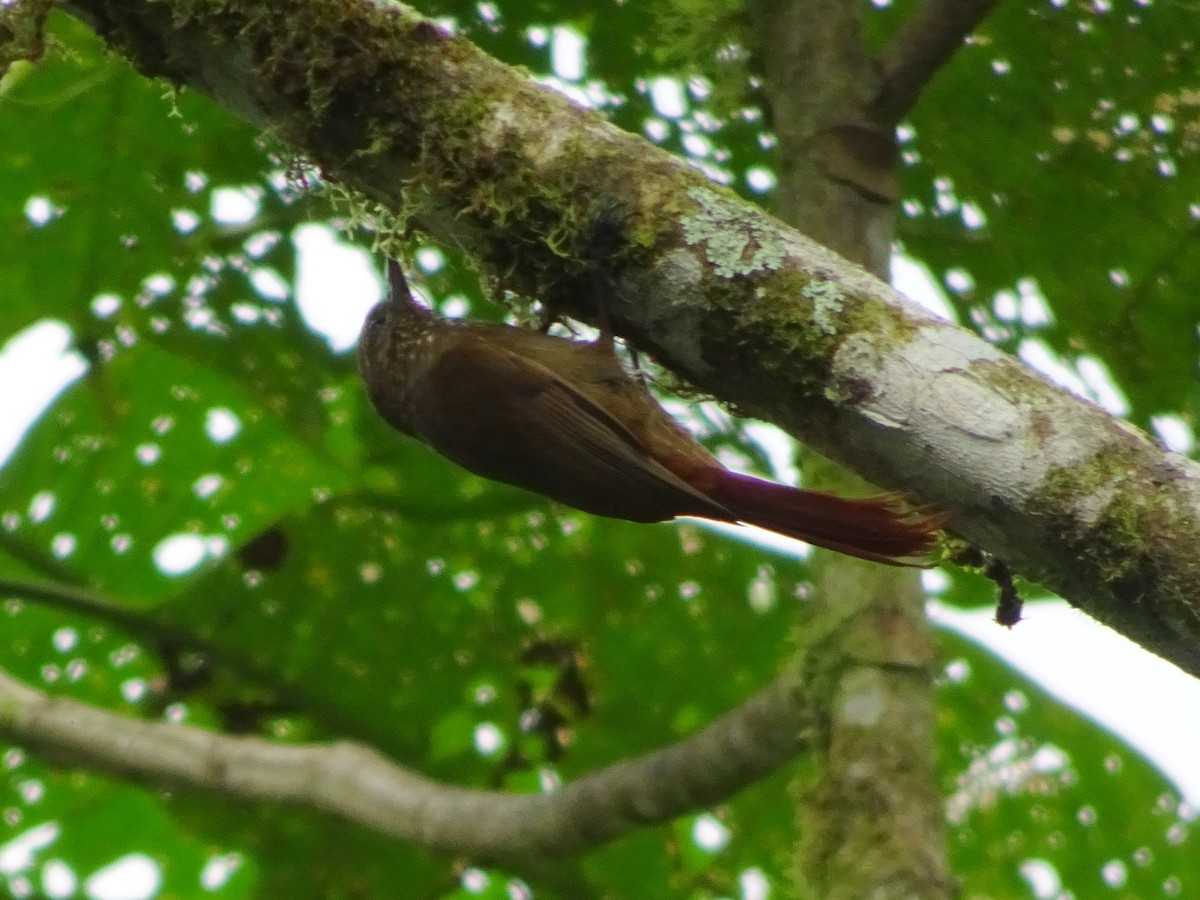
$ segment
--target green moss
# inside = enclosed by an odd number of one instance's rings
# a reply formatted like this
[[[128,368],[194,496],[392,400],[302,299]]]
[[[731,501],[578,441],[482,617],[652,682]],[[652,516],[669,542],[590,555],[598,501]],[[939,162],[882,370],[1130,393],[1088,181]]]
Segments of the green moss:
[[[706,294],[717,305],[713,315],[725,313],[735,318],[728,328],[714,327],[713,334],[738,334],[738,347],[724,348],[725,354],[752,353],[757,367],[779,373],[780,399],[795,400],[798,395],[827,396],[829,364],[846,336],[866,331],[882,352],[897,351],[913,337],[917,329],[904,323],[881,301],[848,293],[842,284],[793,267],[772,268],[767,264],[752,274],[744,274],[738,281],[718,279]],[[747,303],[744,279],[750,280],[753,300]]]
[[[495,289],[539,297],[555,307],[575,294],[568,283],[598,267],[611,271],[648,262],[650,253],[675,226],[663,217],[630,216],[623,211],[645,201],[632,197],[623,205],[613,186],[638,184],[636,173],[621,171],[628,163],[616,153],[598,156],[593,141],[572,137],[556,149],[552,162],[531,166],[521,147],[491,148],[480,144],[477,133],[479,118],[493,114],[495,105],[507,102],[502,93],[468,95],[450,100],[436,120],[428,124],[434,135],[423,149],[409,193],[415,199],[427,195],[458,198],[457,219],[476,226],[477,237],[486,243],[477,253],[491,268]],[[513,96],[514,106],[523,98]]]
[[[744,283],[717,278],[706,292],[714,325],[710,330],[714,340],[737,340],[733,346],[712,347],[714,354],[726,358],[742,356],[753,359],[755,366],[777,375],[768,383],[779,387],[780,397],[792,400],[806,394],[821,396],[828,378],[829,361],[842,339],[838,323],[842,312],[836,286],[793,268],[782,268],[772,272],[764,271],[750,278],[750,301]]]
[[[500,70],[469,41],[446,33],[405,7],[312,0],[301,17],[289,4],[251,4],[242,0],[183,0],[125,11],[119,5],[99,27],[144,72],[181,82],[210,76],[184,49],[203,43],[244,51],[252,90],[220,89],[223,100],[273,135],[281,144],[298,149],[326,184],[340,180],[331,197],[348,222],[365,225],[389,248],[410,222],[453,222],[495,292],[535,296],[552,306],[577,308],[581,282],[600,269],[611,271],[643,265],[678,231],[678,218],[692,206],[683,195],[646,196],[659,179],[646,176],[644,161],[633,162],[617,141],[609,154],[589,135],[549,148],[529,147],[503,125],[507,119],[523,122],[567,118],[559,135],[589,134],[589,120],[601,121],[599,114],[578,110],[565,113],[557,100],[531,88],[528,78],[515,70]],[[758,266],[766,265],[781,252],[757,247]]]
[[[1111,487],[1114,494],[1086,534],[1073,533],[1071,521],[1051,522],[1050,528],[1060,528],[1072,549],[1098,569],[1102,582],[1116,584],[1136,576],[1144,562],[1147,534],[1171,528],[1170,515],[1159,497],[1127,483],[1128,473],[1137,469],[1139,454],[1138,448],[1122,445],[1112,447],[1096,456],[1085,465],[1052,468],[1043,481],[1035,511],[1040,507],[1052,518],[1058,515],[1055,510],[1076,508],[1080,500],[1105,487]]]
[[[712,187],[696,185],[688,189],[687,194],[695,204],[695,210],[679,219],[687,245],[702,249],[713,271],[720,277],[731,278],[780,269],[787,255],[787,245],[775,230],[763,226],[757,214],[747,208],[743,202]]]
[[[978,360],[972,364],[972,373],[1010,400],[1036,399],[1044,390],[1040,382],[1030,379],[1027,370],[1009,357],[995,360]]]
[[[37,63],[42,58],[45,48],[45,36],[44,32],[45,18],[54,4],[49,0],[23,0],[13,3],[0,5],[0,78],[6,75],[11,65],[17,62]]]
[[[486,63],[473,45],[397,8],[355,7],[351,16],[340,0],[315,0],[299,18],[285,4],[238,11],[252,17],[238,29],[237,43],[265,48],[253,65],[253,78],[271,95],[285,98],[280,119],[268,125],[287,144],[304,148],[327,180],[351,166],[362,182],[342,182],[333,194],[341,214],[391,238],[425,214],[456,219],[475,239],[475,258],[485,260],[492,289],[552,299],[555,293],[571,294],[561,286],[564,260],[579,262],[567,269],[579,275],[595,260],[597,223],[616,220],[618,236],[601,247],[604,264],[627,264],[661,241],[664,229],[639,216],[637,232],[624,233],[620,216],[613,213],[612,184],[637,184],[634,174],[617,171],[618,156],[597,158],[594,141],[574,139],[558,149],[545,166],[531,165],[526,148],[501,129],[494,141],[481,140],[480,123],[495,120],[497,112],[510,108],[515,118],[541,118],[540,100],[520,74],[483,80],[430,77],[430,72],[470,71]],[[183,0],[175,23],[220,35],[234,18],[235,2]],[[407,99],[400,109],[379,104],[380,86]],[[415,161],[402,172],[395,171],[398,159]]]
[[[1048,472],[1042,483],[1041,492],[1047,503],[1053,506],[1073,506],[1079,497],[1089,495],[1099,488],[1109,484],[1119,483],[1130,470],[1136,467],[1139,455],[1137,448],[1122,445],[1112,447],[1098,454],[1085,464],[1068,467],[1055,467]]]
[[[822,279],[813,279],[800,291],[802,296],[812,301],[812,315],[814,324],[823,332],[832,336],[838,332],[837,321],[843,314],[845,307],[846,295],[838,283]]]

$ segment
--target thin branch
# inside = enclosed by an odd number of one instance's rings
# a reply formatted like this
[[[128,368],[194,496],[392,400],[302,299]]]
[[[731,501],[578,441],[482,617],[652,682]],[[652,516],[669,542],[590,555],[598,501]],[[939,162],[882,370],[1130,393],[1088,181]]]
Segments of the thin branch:
[[[882,83],[871,108],[874,120],[884,126],[893,126],[906,116],[917,101],[925,86],[959,49],[967,35],[973,32],[992,10],[999,0],[927,0],[893,37],[880,55],[878,62]]]
[[[208,652],[216,650],[196,636],[145,613],[132,610],[85,590],[61,583],[37,582],[0,577],[0,596],[21,598],[49,608],[93,617],[114,626],[151,645],[167,643],[178,647]]]
[[[781,677],[698,733],[664,749],[621,762],[546,794],[507,794],[445,786],[396,765],[372,749],[356,743],[284,745],[257,738],[227,736],[190,726],[134,720],[65,698],[49,696],[0,672],[0,735],[72,763],[161,786],[185,786],[217,792],[234,799],[295,804],[327,811],[387,834],[432,849],[486,860],[531,861],[581,852],[649,824],[663,822],[719,802],[778,767],[806,747],[809,716],[795,677]]]

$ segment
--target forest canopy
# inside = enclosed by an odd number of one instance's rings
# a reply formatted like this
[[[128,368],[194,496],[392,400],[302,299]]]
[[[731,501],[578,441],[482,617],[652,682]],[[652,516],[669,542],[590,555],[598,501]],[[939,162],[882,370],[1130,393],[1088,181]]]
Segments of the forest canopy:
[[[764,547],[689,521],[651,526],[591,517],[465,473],[381,422],[364,395],[353,347],[320,323],[362,314],[348,280],[392,251],[405,256],[418,290],[443,314],[534,325],[541,311],[596,325],[576,286],[594,254],[613,261],[614,321],[666,404],[726,464],[786,480],[777,447],[739,415],[769,417],[830,456],[921,502],[961,509],[957,533],[1014,563],[1026,599],[1049,597],[1047,587],[1193,674],[1200,668],[1187,585],[1197,496],[1191,428],[1200,409],[1197,372],[1200,87],[1190,10],[1163,4],[1040,2],[1001,5],[898,2],[835,13],[813,4],[442,4],[420,8],[312,2],[280,9],[171,2],[134,10],[84,1],[1,7],[0,333],[8,351],[39,333],[59,341],[74,375],[0,466],[1,697],[5,771],[0,876],[12,896],[623,897],[828,896],[849,870],[894,884],[929,876],[924,896],[1185,896],[1197,880],[1191,810],[1146,759],[981,647],[922,621],[921,579]],[[904,427],[876,427],[892,393],[937,362],[912,347],[971,348],[999,373],[987,395],[1042,414],[1014,456],[945,452],[920,381]],[[760,276],[761,316],[711,261],[674,267],[692,210],[674,205],[713,186],[716,228],[826,274],[779,288],[790,262]],[[958,327],[927,320],[819,244],[878,271],[893,250],[929,268]],[[977,569],[947,563],[924,578],[945,609],[992,611],[998,588]],[[355,259],[310,305],[297,302],[313,228]],[[864,682],[911,728],[838,730]],[[821,121],[835,97],[784,76],[832,85],[839,65],[866,78],[848,121]],[[912,827],[853,857],[871,824],[849,813],[878,806],[911,812]],[[846,343],[792,341],[826,306],[831,284],[851,297],[824,326],[860,326]],[[1014,441],[989,398],[971,425],[973,447]],[[519,110],[498,148],[482,126],[496,109]],[[1094,406],[1041,386],[1012,360],[1043,370]],[[504,79],[462,83],[435,73],[477,73],[503,62]],[[804,455],[801,478],[817,485],[828,463]],[[873,753],[879,768],[860,784],[845,773]],[[797,20],[818,54],[787,46]],[[385,127],[366,113],[387,99],[396,120]],[[276,42],[246,38],[277,15]],[[33,366],[4,393],[35,392]],[[1106,450],[1067,467],[1073,446]],[[378,26],[394,13],[410,44]],[[1058,466],[1026,490],[1042,459]],[[589,161],[572,174],[562,147]]]

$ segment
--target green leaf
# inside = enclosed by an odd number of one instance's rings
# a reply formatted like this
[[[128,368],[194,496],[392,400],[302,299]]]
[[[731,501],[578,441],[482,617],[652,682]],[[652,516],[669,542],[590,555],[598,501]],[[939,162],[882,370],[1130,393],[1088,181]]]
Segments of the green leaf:
[[[1084,353],[1098,356],[1111,370],[1141,424],[1160,412],[1200,413],[1200,380],[1196,379],[1194,335],[1200,316],[1200,276],[1189,262],[1200,247],[1200,172],[1193,132],[1197,116],[1193,89],[1200,75],[1196,54],[1190,48],[1194,11],[1178,5],[1152,4],[1099,15],[1073,4],[998,5],[975,40],[964,46],[924,93],[911,119],[916,138],[907,146],[906,192],[921,208],[899,229],[905,247],[941,274],[958,268],[968,273],[974,287],[952,296],[963,320],[1009,348],[1026,335],[1040,338],[1070,360]],[[992,297],[1002,289],[1016,294],[1021,279],[1032,279],[1049,304],[1055,322],[1042,328],[999,316]],[[980,228],[963,227],[962,203],[974,204],[987,222]]]

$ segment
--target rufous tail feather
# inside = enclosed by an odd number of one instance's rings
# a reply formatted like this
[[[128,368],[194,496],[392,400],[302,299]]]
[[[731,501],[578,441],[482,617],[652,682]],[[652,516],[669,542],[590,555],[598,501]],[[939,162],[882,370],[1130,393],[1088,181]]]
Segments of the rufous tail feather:
[[[849,499],[818,491],[797,489],[725,470],[705,492],[727,509],[742,523],[753,525],[827,549],[860,558],[891,565],[922,567],[930,564],[925,558],[936,542],[936,532],[952,517],[947,513],[936,511],[906,510],[897,494],[884,494],[865,498]]]

